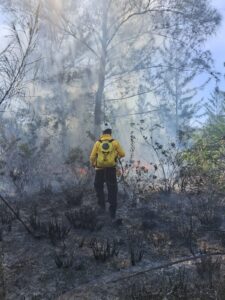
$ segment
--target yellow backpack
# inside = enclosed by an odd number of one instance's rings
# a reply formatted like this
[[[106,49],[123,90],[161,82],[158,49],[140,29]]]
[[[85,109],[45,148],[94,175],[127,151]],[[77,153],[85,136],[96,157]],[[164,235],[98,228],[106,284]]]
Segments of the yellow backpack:
[[[100,168],[115,167],[117,159],[117,153],[112,142],[115,141],[112,139],[110,140],[99,140],[99,146],[97,154],[97,164],[96,166]]]

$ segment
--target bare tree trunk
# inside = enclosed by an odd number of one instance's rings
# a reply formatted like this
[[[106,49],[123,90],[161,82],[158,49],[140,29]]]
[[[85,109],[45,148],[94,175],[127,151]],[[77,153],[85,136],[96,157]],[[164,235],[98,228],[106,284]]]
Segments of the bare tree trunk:
[[[176,125],[175,123],[176,129],[176,137],[178,137],[179,133],[179,118],[178,109],[179,101],[179,97],[178,84],[179,86],[178,79],[179,81],[178,76],[179,76],[178,71],[179,70],[175,69],[175,107],[176,121]],[[177,64],[176,67],[177,69]]]
[[[100,125],[103,120],[104,114],[102,107],[103,98],[105,79],[105,57],[102,57],[101,61],[100,62],[100,66],[98,80],[98,88],[95,99],[95,110],[94,114],[95,118],[94,120],[95,128],[95,133],[94,131],[95,136],[98,136],[100,131]]]
[[[174,68],[175,74],[175,109],[175,114],[176,118],[175,120],[176,132],[175,130],[176,138],[180,139],[179,138],[179,129],[180,131],[179,125],[180,127],[179,120],[179,107],[178,109],[179,103],[180,94],[179,85],[179,78],[180,74],[178,70],[179,66],[178,59],[178,55],[179,55],[177,47],[177,42],[175,42],[175,70]],[[176,29],[178,23],[177,16],[176,18]]]
[[[98,84],[98,88],[96,94],[95,101],[94,122],[95,128],[94,133],[96,137],[99,135],[101,130],[100,125],[104,118],[104,112],[102,109],[104,91],[105,83],[106,70],[107,48],[108,32],[107,32],[108,8],[107,1],[105,1],[103,5],[104,5],[103,9],[102,28],[102,34],[101,47],[102,45],[101,51],[101,55],[99,63]]]

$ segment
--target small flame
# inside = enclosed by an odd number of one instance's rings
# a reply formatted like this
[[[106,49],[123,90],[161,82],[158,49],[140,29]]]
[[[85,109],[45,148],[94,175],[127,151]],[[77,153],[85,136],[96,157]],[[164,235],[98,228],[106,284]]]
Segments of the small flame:
[[[88,171],[86,168],[84,168],[80,167],[79,169],[78,167],[78,171],[79,175],[83,176],[87,175]]]

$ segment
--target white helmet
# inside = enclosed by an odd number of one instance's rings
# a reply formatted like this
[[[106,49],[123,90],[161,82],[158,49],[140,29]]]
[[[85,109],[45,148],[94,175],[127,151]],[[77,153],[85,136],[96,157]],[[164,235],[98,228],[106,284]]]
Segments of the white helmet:
[[[101,127],[103,128],[101,128],[103,132],[104,131],[108,129],[112,130],[112,128],[109,122],[104,122]]]

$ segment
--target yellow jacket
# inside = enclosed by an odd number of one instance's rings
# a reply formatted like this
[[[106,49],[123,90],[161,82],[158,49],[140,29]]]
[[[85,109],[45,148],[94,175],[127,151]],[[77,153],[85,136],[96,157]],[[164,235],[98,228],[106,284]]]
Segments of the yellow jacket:
[[[90,155],[90,159],[91,165],[95,167],[96,166],[96,162],[97,158],[98,150],[100,143],[98,140],[94,145]],[[125,156],[125,153],[120,144],[117,140],[113,140],[112,143],[116,152],[117,152],[118,158],[121,158]],[[101,134],[100,140],[104,141],[105,140],[112,140],[112,136],[109,134],[103,134],[102,136]]]

